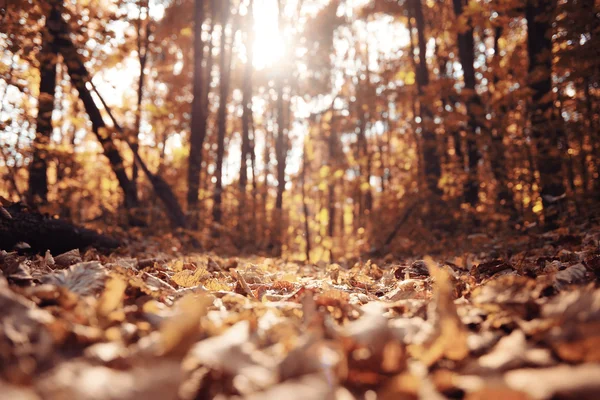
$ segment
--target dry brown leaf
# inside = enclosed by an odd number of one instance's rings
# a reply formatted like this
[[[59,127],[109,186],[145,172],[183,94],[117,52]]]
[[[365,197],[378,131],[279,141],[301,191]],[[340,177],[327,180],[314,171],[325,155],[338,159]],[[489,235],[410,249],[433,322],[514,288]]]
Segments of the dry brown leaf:
[[[467,332],[457,313],[454,301],[453,289],[449,273],[442,268],[438,267],[429,257],[425,259],[429,268],[430,274],[434,280],[434,297],[428,312],[429,318],[434,321],[434,334],[422,345],[412,347],[414,353],[425,365],[430,366],[442,358],[458,361],[464,359],[469,353],[467,341]]]
[[[67,288],[72,292],[82,296],[94,295],[100,293],[104,287],[106,276],[106,270],[99,262],[95,261],[77,263],[67,269],[44,276],[42,280],[43,283],[50,284]]]
[[[166,320],[161,324],[160,329],[161,345],[158,354],[163,356],[167,355],[180,356],[186,353],[197,339],[200,331],[200,318],[205,315],[209,306],[214,301],[211,296],[205,295],[189,294],[180,299],[176,304],[175,316]]]
[[[504,380],[509,387],[527,393],[531,398],[540,400],[553,398],[585,400],[597,400],[600,396],[600,365],[596,364],[585,364],[578,366],[571,366],[565,365],[542,369],[520,369],[507,372],[504,376]]]
[[[127,284],[123,279],[116,275],[112,275],[107,282],[105,289],[99,300],[97,309],[99,316],[106,317],[113,311],[122,306],[122,304]]]

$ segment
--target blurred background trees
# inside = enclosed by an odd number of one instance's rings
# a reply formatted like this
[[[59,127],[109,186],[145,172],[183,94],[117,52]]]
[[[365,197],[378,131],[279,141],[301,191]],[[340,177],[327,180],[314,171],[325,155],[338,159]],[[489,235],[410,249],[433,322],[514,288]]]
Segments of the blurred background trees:
[[[127,229],[134,222],[154,232],[182,226],[204,246],[233,251],[269,252],[301,259],[338,259],[367,251],[407,253],[421,242],[478,232],[511,229],[550,229],[597,215],[600,190],[598,182],[599,139],[600,5],[594,0],[541,0],[489,2],[478,0],[173,0],[81,1],[33,0],[29,2],[6,2],[0,12],[0,195],[12,201],[24,200],[50,213],[82,223],[98,222]],[[185,222],[178,221],[175,208],[185,213]]]

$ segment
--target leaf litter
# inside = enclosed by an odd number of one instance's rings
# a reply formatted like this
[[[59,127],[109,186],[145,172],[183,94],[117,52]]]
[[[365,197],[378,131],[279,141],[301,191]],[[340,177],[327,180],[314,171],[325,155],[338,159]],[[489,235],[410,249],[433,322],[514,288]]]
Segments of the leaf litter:
[[[0,255],[0,306],[4,312],[0,324],[0,398],[21,399],[320,399],[563,399],[594,399],[600,397],[600,253],[598,245],[600,231],[592,229],[582,233],[564,232],[521,238],[519,246],[489,240],[478,252],[394,262],[393,258],[313,265],[255,256],[223,258],[210,254],[175,254],[157,251],[118,252],[107,257],[93,250],[60,254],[28,255],[3,251]],[[499,246],[511,247],[511,252],[498,252]]]

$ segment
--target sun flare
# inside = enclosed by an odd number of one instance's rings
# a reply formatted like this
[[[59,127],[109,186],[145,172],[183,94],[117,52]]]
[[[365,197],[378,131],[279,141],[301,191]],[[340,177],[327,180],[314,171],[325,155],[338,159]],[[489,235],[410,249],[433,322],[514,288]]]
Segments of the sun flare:
[[[278,9],[276,0],[256,0],[254,6],[254,29],[253,58],[252,63],[255,69],[263,69],[277,63],[283,56],[285,52],[284,39],[279,31],[278,20]]]

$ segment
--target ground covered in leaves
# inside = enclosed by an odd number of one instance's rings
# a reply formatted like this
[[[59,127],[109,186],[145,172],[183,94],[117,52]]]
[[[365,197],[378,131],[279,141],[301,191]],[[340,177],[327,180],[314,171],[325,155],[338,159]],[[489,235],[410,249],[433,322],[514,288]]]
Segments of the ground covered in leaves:
[[[516,236],[504,241],[483,240],[477,252],[406,260],[386,259],[311,265],[258,257],[225,259],[205,254],[176,255],[159,251],[147,241],[108,256],[93,251],[29,256],[3,251],[0,257],[0,373],[0,399],[316,399],[432,399],[455,398],[480,399],[600,399],[600,228],[584,226],[575,231],[564,229],[541,235]]]

